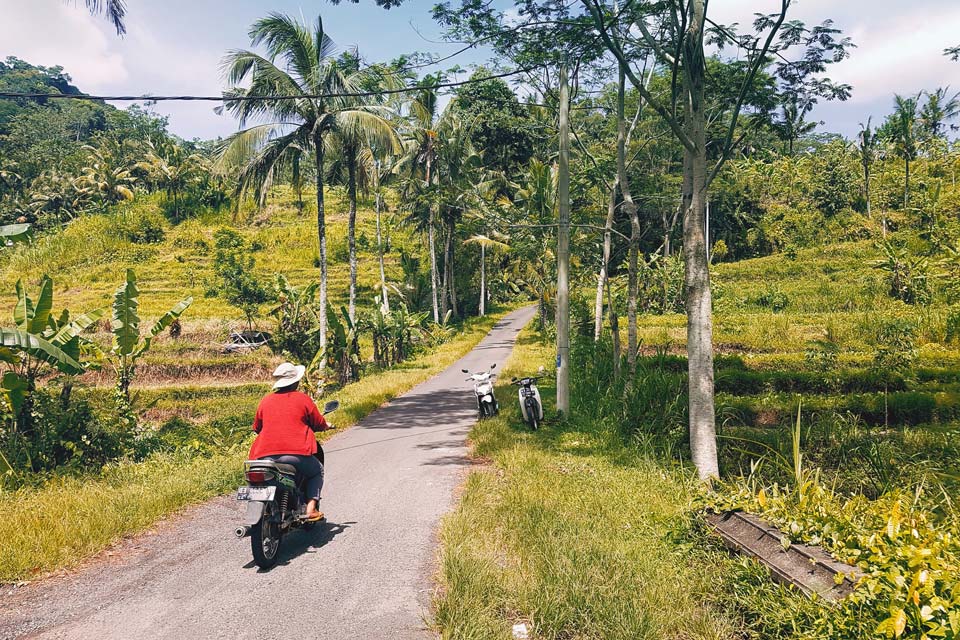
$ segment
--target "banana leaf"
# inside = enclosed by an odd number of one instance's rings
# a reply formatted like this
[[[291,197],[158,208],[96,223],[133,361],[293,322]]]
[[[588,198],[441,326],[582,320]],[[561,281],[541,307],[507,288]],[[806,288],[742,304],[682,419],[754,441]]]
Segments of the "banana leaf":
[[[20,375],[12,371],[6,371],[3,375],[0,385],[0,391],[12,410],[14,417],[18,416],[23,405],[26,396],[27,384]]]
[[[54,345],[40,337],[19,329],[0,328],[0,345],[7,347],[15,351],[19,351],[41,360],[53,366],[60,372],[70,374],[78,374],[83,372],[83,366],[61,348]]]
[[[24,330],[28,330],[28,325],[34,314],[34,306],[32,301],[27,294],[21,279],[18,279],[15,285],[17,300],[14,310],[13,320],[17,327]]]
[[[136,349],[135,354],[139,355],[149,350],[153,338],[159,334],[172,324],[176,319],[180,317],[193,302],[192,296],[188,296],[164,314],[153,326],[150,331],[150,335],[144,339],[140,346]]]
[[[65,343],[71,339],[78,336],[88,328],[100,320],[105,314],[105,310],[101,309],[97,309],[77,317],[73,321],[66,324],[58,324],[60,328],[48,340],[53,344],[59,346]],[[61,316],[61,321],[68,320],[68,316]]]
[[[112,330],[114,337],[113,352],[120,356],[128,356],[133,354],[137,347],[140,337],[139,333],[138,300],[138,292],[135,275],[132,269],[128,269],[125,282],[119,286],[114,295],[114,301],[112,307]]]
[[[5,244],[13,244],[29,240],[32,234],[31,224],[27,223],[4,225],[0,226],[0,243]]]
[[[51,313],[53,305],[53,282],[50,276],[44,275],[41,282],[40,294],[34,307],[32,317],[30,317],[26,330],[34,334],[40,334],[47,326]]]

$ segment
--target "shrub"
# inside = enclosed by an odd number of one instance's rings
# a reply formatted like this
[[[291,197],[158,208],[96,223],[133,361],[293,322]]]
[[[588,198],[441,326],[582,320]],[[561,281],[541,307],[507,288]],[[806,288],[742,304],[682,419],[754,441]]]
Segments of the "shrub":
[[[779,312],[784,310],[789,304],[789,296],[777,285],[768,285],[765,291],[756,297],[753,301],[757,306],[769,309],[774,312]]]
[[[122,236],[130,242],[137,244],[154,244],[162,242],[165,238],[164,219],[161,214],[152,209],[138,208],[121,213],[116,216],[117,229]]]

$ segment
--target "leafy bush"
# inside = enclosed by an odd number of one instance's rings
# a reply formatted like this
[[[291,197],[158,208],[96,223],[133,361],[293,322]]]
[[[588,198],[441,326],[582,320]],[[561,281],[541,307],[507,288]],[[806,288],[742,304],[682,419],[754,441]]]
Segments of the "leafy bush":
[[[789,304],[789,296],[777,285],[768,285],[766,289],[753,300],[756,305],[760,307],[769,309],[774,312],[779,312],[784,310]]]
[[[220,282],[220,288],[208,290],[207,295],[221,295],[232,305],[241,309],[247,319],[248,327],[252,330],[254,318],[257,314],[261,305],[271,300],[271,293],[254,271],[255,259],[250,253],[250,249],[242,235],[231,229],[223,228],[214,233],[216,252],[214,263],[214,271]]]
[[[865,574],[852,594],[834,607],[819,607],[790,634],[794,637],[845,640],[852,638],[896,637],[917,640],[932,638],[956,638],[960,633],[960,523],[955,515],[939,515],[928,506],[935,496],[926,497],[923,490],[905,493],[893,492],[872,501],[860,496],[847,498],[816,482],[791,488],[776,485],[759,488],[749,480],[727,488],[726,494],[713,497],[710,505],[717,510],[741,509],[756,513],[779,527],[790,541],[823,546],[840,560],[857,565]]]
[[[889,290],[889,295],[908,304],[927,304],[931,298],[929,283],[931,277],[929,261],[926,257],[912,256],[906,248],[898,247],[888,240],[883,240],[877,247],[884,253],[882,258],[871,263],[873,267],[882,271],[886,274]]]
[[[154,244],[162,242],[165,237],[164,217],[153,209],[140,207],[136,208],[126,207],[124,211],[115,217],[118,232],[127,240],[135,244]]]

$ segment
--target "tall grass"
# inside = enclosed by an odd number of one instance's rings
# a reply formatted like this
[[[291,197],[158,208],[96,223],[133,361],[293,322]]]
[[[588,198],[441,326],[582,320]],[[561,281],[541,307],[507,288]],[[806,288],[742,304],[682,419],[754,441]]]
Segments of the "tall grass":
[[[529,432],[520,420],[517,408],[512,387],[500,387],[502,416],[477,424],[472,435],[476,455],[492,459],[492,466],[469,475],[459,507],[442,524],[441,586],[435,598],[436,624],[445,639],[509,638],[511,625],[525,621],[536,638],[555,639],[734,638],[736,624],[705,603],[727,556],[697,549],[689,514],[696,491],[692,481],[645,458],[635,448],[624,446],[620,432],[598,421],[583,402],[565,425],[549,424],[536,433]],[[536,342],[527,332],[505,368],[503,379],[551,362],[552,347]],[[555,391],[546,380],[539,388],[549,409]],[[585,393],[582,386],[574,388],[574,396]]]
[[[158,456],[139,464],[126,463],[112,466],[98,476],[56,478],[39,487],[0,494],[0,583],[27,579],[60,568],[74,565],[84,558],[101,550],[120,538],[146,529],[160,518],[235,487],[240,480],[241,463],[247,450],[244,445],[227,452],[209,457]],[[489,330],[500,316],[493,315],[468,321],[454,339],[396,369],[369,376],[342,389],[337,395],[343,407],[332,419],[338,430],[351,426],[381,405],[441,371],[473,348]],[[210,419],[252,413],[257,394],[244,387],[241,396],[247,403],[238,403],[217,389],[212,395],[221,412]],[[190,393],[202,395],[202,389]]]

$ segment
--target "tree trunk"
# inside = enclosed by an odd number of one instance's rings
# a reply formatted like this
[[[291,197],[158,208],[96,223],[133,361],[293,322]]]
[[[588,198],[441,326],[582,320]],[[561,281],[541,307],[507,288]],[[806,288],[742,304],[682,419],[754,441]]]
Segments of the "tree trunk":
[[[613,302],[609,277],[606,282],[608,311],[611,330],[612,344],[612,358],[614,381],[619,380],[620,372],[620,366],[621,348],[618,317],[616,309]]]
[[[484,318],[485,314],[486,283],[485,274],[485,245],[481,242],[480,246],[481,252],[481,268],[480,272],[481,280],[480,292],[479,311],[479,315]]]
[[[445,258],[445,271],[449,274],[448,291],[450,303],[450,308],[456,318],[460,316],[457,300],[457,295],[455,277],[455,255],[456,221],[451,217],[448,222],[447,241],[447,254]]]
[[[434,213],[433,206],[431,203],[428,215],[428,237],[431,266],[431,282],[433,318],[435,323],[439,323],[439,312],[437,286],[438,285],[434,222]],[[426,163],[426,182],[429,189],[432,177],[431,173],[432,165],[432,159],[428,156]]]
[[[557,304],[556,313],[557,345],[557,372],[556,405],[557,411],[564,417],[570,412],[570,393],[569,382],[570,364],[569,360],[570,348],[569,276],[570,260],[569,237],[570,212],[569,175],[569,103],[568,73],[566,61],[560,67],[559,105],[558,194],[557,265]]]
[[[863,166],[864,172],[864,183],[866,207],[866,214],[868,219],[872,218],[870,190],[870,169],[868,163],[865,161]]]
[[[318,309],[319,321],[319,351],[325,351],[327,346],[327,263],[323,182],[324,151],[322,138],[321,134],[315,134],[314,138],[317,175],[316,179],[317,221],[320,269],[320,281]],[[317,391],[322,391],[324,369],[326,364],[326,359],[324,355],[319,364],[319,372],[320,380]]]
[[[382,296],[381,305],[384,313],[389,313],[390,309],[389,304],[388,292],[385,279],[384,254],[381,230],[381,196],[379,189],[375,195],[376,229],[378,253],[378,258],[381,284]]]
[[[356,173],[356,165],[357,153],[355,147],[347,151],[348,175],[348,194],[349,206],[348,229],[349,271],[349,291],[348,314],[351,324],[356,322],[356,296],[357,274],[356,233],[357,198]]]
[[[628,349],[627,358],[629,369],[628,376],[632,377],[634,373],[638,348],[637,314],[639,287],[638,265],[639,261],[639,244],[641,231],[637,207],[632,197],[626,170],[626,125],[624,108],[625,104],[625,68],[620,64],[618,80],[617,115],[617,174],[619,186],[624,200],[624,206],[629,216],[631,224],[628,265]]]
[[[604,237],[601,266],[599,270],[595,304],[595,317],[594,338],[595,342],[599,341],[602,335],[603,319],[603,305],[604,289],[608,276],[609,260],[612,247],[612,229],[616,208],[616,179],[611,187],[606,220],[604,230]]]
[[[443,258],[444,262],[440,295],[440,313],[442,318],[446,318],[447,312],[449,308],[449,279],[450,275],[449,270],[449,245],[450,239],[448,233],[444,233],[443,250]]]
[[[904,211],[906,212],[909,206],[910,178],[910,162],[909,158],[905,158],[905,172],[904,195]]]
[[[691,0],[690,22],[684,43],[685,124],[686,132],[694,148],[684,150],[684,247],[687,329],[690,441],[692,457],[700,478],[704,480],[719,476],[715,423],[712,330],[712,303],[704,228],[707,187],[706,152],[706,123],[704,97],[705,67],[702,32],[705,20],[706,0]]]

